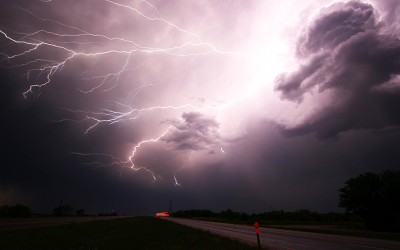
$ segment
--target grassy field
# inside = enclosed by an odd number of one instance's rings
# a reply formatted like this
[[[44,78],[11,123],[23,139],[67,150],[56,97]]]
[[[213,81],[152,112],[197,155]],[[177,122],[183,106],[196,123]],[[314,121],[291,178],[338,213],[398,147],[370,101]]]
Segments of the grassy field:
[[[195,229],[190,228],[157,218],[149,217],[135,217],[133,218],[128,218],[105,221],[99,221],[37,228],[6,231],[0,232],[1,250],[38,249],[119,249],[169,249],[173,250],[186,249],[256,249],[245,244]]]

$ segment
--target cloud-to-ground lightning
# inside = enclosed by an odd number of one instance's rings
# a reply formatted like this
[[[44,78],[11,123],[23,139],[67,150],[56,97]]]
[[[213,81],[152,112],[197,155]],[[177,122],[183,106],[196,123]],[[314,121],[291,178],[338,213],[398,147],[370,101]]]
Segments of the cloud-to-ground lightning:
[[[185,161],[184,162],[180,168],[175,171],[174,172],[174,177],[175,185],[177,186],[181,186],[181,184],[179,184],[176,177],[176,173],[180,171],[180,170],[184,168],[185,164],[190,160],[190,157]]]
[[[135,167],[135,165],[133,162],[133,158],[138,148],[143,144],[151,142],[156,142],[160,140],[169,130],[168,128],[163,134],[158,137],[154,139],[152,139],[144,140],[138,143],[133,149],[132,153],[129,157],[127,161],[124,161],[109,154],[93,153],[88,153],[84,154],[84,153],[73,152],[72,154],[74,154],[84,156],[104,156],[109,158],[113,161],[111,163],[107,164],[95,162],[87,163],[85,163],[89,165],[108,166],[117,165],[121,167],[121,168],[125,168],[126,167],[137,171],[143,169],[152,174],[154,181],[157,180],[156,175],[154,172],[143,166],[141,167]],[[162,178],[161,176],[158,177]]]

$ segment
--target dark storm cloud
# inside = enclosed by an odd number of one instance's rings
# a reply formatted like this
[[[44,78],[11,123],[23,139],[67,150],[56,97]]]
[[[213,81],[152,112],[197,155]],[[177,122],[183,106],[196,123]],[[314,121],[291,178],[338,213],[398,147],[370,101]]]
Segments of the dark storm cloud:
[[[166,123],[172,124],[168,133],[164,137],[160,138],[167,143],[173,145],[175,149],[180,150],[201,150],[213,147],[220,141],[218,130],[220,124],[213,118],[197,112],[190,112],[182,114],[182,119],[167,120]]]
[[[376,21],[373,6],[357,1],[350,1],[346,3],[336,3],[327,8],[324,8],[320,11],[318,16],[306,27],[297,40],[296,47],[297,56],[302,57],[306,57],[321,50],[327,50],[335,48],[339,44],[354,35],[367,30],[379,30],[380,26]]]
[[[308,80],[324,65],[324,60],[330,55],[327,53],[322,53],[312,57],[306,65],[301,65],[299,70],[295,72],[289,74],[285,72],[278,75],[275,80],[275,90],[282,92],[282,98],[294,101],[302,101],[302,96],[305,91],[304,88],[308,89],[313,83]],[[308,84],[305,84],[307,80]],[[304,87],[301,85],[307,85]]]
[[[400,42],[397,36],[379,33],[380,25],[376,21],[375,15],[371,5],[366,4],[356,1],[351,1],[345,4],[341,3],[333,5],[323,10],[310,24],[300,36],[297,43],[299,57],[305,58],[306,63],[293,73],[281,73],[275,80],[275,90],[280,92],[283,99],[300,102],[305,98],[306,94],[316,91],[318,96],[326,91],[331,91],[332,100],[320,101],[323,108],[316,111],[301,124],[284,130],[286,135],[293,136],[316,132],[317,138],[324,138],[333,137],[344,131],[355,129],[368,129],[381,130],[387,127],[395,127],[400,126],[399,114],[396,108],[400,105]]]

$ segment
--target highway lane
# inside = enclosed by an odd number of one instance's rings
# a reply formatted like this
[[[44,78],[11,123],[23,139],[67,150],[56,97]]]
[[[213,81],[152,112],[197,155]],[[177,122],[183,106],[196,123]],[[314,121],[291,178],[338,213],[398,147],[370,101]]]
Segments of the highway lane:
[[[10,219],[0,219],[0,232],[3,231],[19,229],[37,227],[57,225],[75,223],[94,221],[107,220],[115,219],[120,218],[127,218],[131,216],[122,216],[124,217],[116,216],[100,216],[92,217],[75,217],[53,218],[32,218]]]
[[[383,240],[372,239],[344,236],[292,231],[286,230],[265,228],[261,227],[260,230],[260,239],[263,247],[271,249],[304,250],[400,250],[400,242]],[[208,231],[212,233],[220,235],[253,245],[257,245],[256,238],[255,227],[239,225],[211,222],[172,218],[170,217],[163,217],[162,219],[169,220],[183,225]]]

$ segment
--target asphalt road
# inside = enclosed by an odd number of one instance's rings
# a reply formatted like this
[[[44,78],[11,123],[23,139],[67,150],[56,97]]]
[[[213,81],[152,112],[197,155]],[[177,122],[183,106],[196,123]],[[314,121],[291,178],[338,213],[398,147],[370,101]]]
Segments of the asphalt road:
[[[25,219],[27,218],[19,219],[0,219],[0,232],[2,231],[20,229],[26,228],[39,227],[57,225],[73,223],[87,222],[92,221],[108,220],[120,218],[121,217],[117,216],[97,216],[95,217],[77,217],[55,218],[31,218]],[[130,216],[125,216],[121,218],[126,218]]]
[[[304,250],[388,250],[400,250],[400,242],[383,240],[372,239],[344,236],[302,232],[277,229],[263,228],[261,226],[259,236],[263,247],[271,249]],[[257,245],[255,227],[239,225],[211,222],[172,218],[170,216],[161,218],[191,227],[209,231],[209,232],[231,238],[254,245]]]

